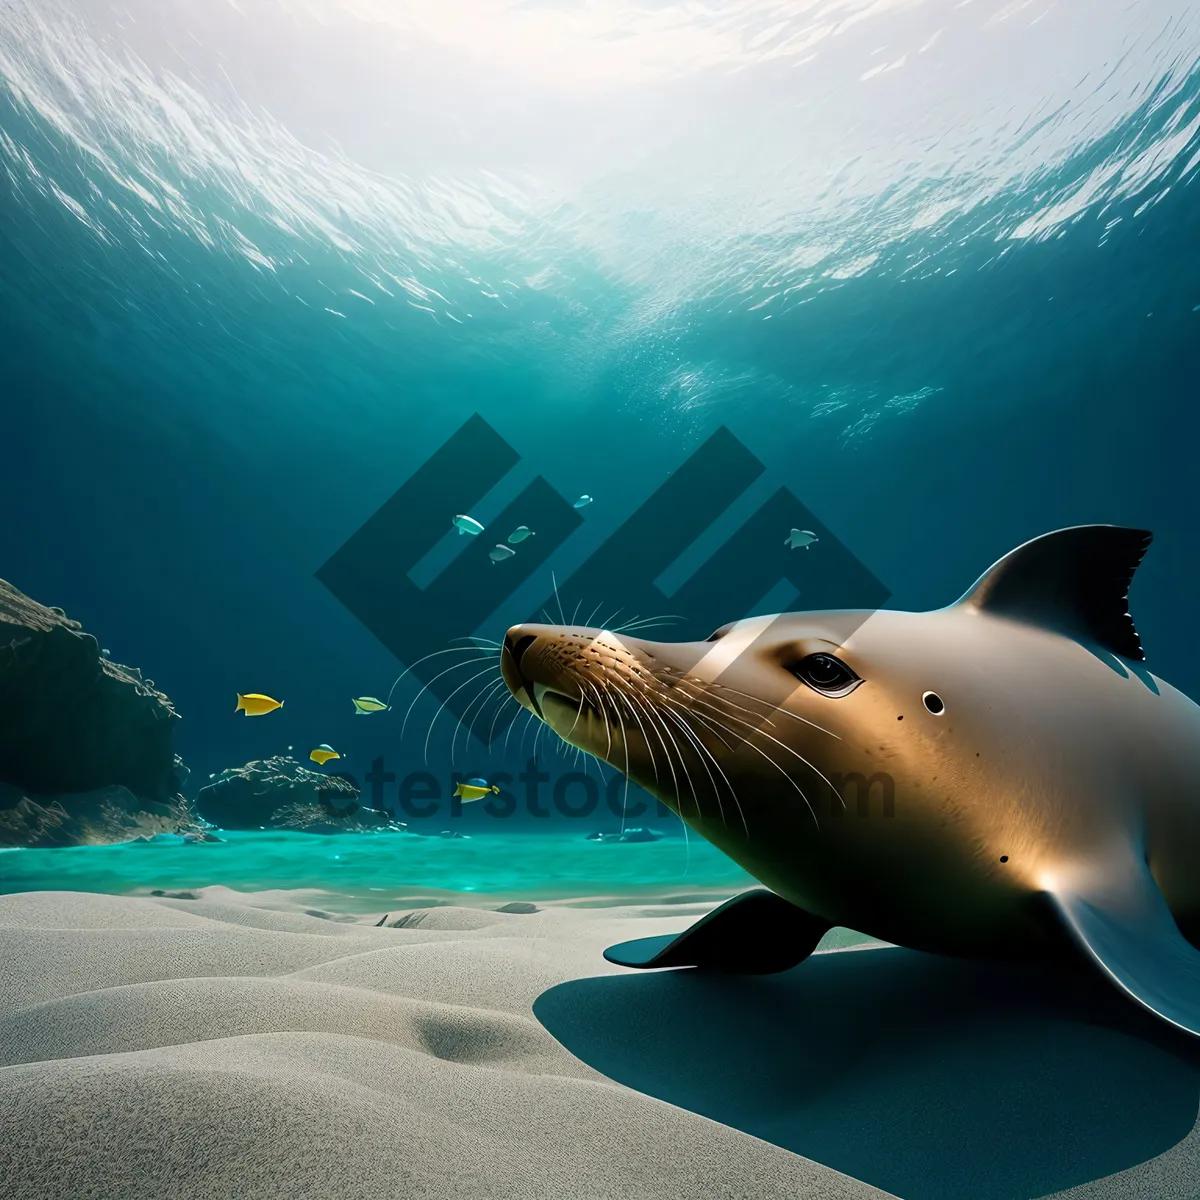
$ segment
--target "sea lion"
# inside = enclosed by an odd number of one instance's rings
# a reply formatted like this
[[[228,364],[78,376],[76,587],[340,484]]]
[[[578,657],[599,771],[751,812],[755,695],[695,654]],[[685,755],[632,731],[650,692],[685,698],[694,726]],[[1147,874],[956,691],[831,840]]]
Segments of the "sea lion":
[[[659,643],[588,628],[522,625],[509,629],[500,660],[504,677],[515,698],[565,740],[626,773],[767,886],[730,901],[676,938],[643,939],[606,950],[609,960],[629,966],[697,966],[751,972],[784,970],[805,959],[828,928],[839,924],[909,948],[962,956],[1057,956],[1080,949],[1129,995],[1168,1022],[1200,1036],[1200,837],[1200,708],[1139,665],[1145,657],[1127,605],[1129,583],[1152,538],[1145,530],[1083,525],[1036,537],[999,560],[954,605],[924,614],[896,611],[800,613],[735,621],[703,642]]]

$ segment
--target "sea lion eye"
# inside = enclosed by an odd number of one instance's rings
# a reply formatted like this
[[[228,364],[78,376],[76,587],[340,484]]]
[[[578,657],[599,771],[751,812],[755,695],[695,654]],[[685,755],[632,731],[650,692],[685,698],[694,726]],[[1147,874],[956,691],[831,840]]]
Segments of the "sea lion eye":
[[[807,656],[792,668],[793,673],[814,690],[831,697],[841,697],[849,694],[862,680],[846,663],[831,655],[820,652]]]

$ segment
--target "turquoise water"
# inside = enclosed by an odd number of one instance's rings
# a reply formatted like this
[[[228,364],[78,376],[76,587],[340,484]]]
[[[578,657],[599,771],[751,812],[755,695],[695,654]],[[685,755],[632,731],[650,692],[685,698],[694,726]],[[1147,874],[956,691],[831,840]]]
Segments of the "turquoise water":
[[[628,900],[731,894],[753,883],[739,868],[703,840],[669,838],[646,844],[595,843],[574,835],[487,834],[451,839],[396,833],[335,836],[283,833],[226,833],[224,842],[195,845],[129,843],[110,846],[0,852],[0,892],[54,889],[142,895],[156,890],[192,892],[215,884],[246,893],[289,892],[297,900],[338,913],[360,913],[430,903],[478,903],[489,898]]]

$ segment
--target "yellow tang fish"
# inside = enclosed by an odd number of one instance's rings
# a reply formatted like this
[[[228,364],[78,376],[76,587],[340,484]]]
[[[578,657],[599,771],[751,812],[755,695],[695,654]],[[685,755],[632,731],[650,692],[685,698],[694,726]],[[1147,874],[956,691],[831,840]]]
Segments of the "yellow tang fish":
[[[367,715],[377,712],[390,710],[390,705],[370,695],[351,699],[355,709],[356,715]]]
[[[263,694],[257,694],[253,693],[244,695],[239,693],[237,697],[237,704],[234,711],[244,711],[247,716],[261,716],[282,707],[283,703]]]
[[[455,788],[453,796],[467,802],[479,800],[490,793],[500,793],[500,787],[493,785],[488,785],[483,779],[472,779],[464,783],[460,782]]]
[[[327,744],[322,744],[310,752],[309,759],[321,765],[325,765],[328,761],[342,757]]]

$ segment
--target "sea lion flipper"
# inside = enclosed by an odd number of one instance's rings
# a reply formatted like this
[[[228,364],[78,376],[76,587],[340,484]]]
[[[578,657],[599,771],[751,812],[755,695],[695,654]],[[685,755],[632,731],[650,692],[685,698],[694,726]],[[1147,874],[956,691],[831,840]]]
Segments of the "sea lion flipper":
[[[789,969],[808,957],[831,925],[769,891],[758,888],[734,897],[677,935],[644,938],[617,944],[604,950],[604,957],[615,964],[637,968],[695,967],[732,973],[769,974]]]
[[[1068,877],[1046,889],[1066,928],[1078,944],[1124,992],[1160,1018],[1192,1034],[1200,1037],[1200,952],[1182,935],[1160,890],[1141,855],[1131,855],[1120,865],[1106,860],[1101,871],[1094,868],[1078,880]]]

